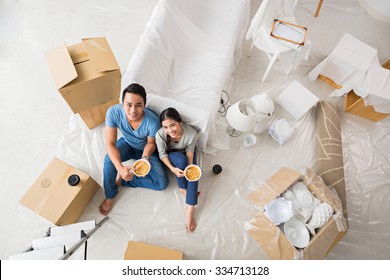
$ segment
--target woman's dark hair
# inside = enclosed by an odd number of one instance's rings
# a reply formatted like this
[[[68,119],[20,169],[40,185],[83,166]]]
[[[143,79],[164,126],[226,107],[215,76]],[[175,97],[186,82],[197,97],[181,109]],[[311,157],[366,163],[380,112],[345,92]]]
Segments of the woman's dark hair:
[[[182,119],[180,115],[176,109],[172,107],[169,107],[161,112],[160,117],[160,123],[167,119],[171,119],[180,123],[182,122]]]
[[[136,94],[142,97],[144,101],[144,105],[146,105],[146,92],[143,86],[140,85],[136,83],[132,83],[123,90],[122,97],[122,102],[123,104],[126,93],[129,93]]]
[[[169,107],[161,112],[160,117],[160,123],[161,123],[166,120],[169,119],[173,120],[177,122],[182,123],[182,119],[180,115],[176,109],[171,107]],[[167,144],[166,142],[167,147],[167,151],[171,151],[171,146],[170,141],[171,143],[171,138],[168,134],[167,137]]]

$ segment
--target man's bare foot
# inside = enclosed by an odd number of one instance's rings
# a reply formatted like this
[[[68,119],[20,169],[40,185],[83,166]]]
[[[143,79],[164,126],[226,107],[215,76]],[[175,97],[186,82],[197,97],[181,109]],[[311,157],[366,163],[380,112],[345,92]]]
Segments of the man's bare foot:
[[[101,214],[105,216],[109,213],[113,206],[114,200],[112,199],[105,199],[99,207],[99,210]]]
[[[193,232],[196,228],[197,225],[194,218],[195,208],[195,206],[193,205],[188,205],[186,209],[186,228],[187,232]]]

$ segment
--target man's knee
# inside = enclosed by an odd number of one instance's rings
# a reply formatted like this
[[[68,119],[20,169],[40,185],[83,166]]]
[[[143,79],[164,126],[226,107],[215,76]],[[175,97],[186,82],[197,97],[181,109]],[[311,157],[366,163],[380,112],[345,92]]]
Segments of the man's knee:
[[[169,184],[168,180],[162,180],[158,182],[157,186],[157,190],[161,191],[166,189],[167,188]]]
[[[158,180],[154,182],[155,189],[159,191],[165,190],[168,187],[169,183],[168,177],[164,175],[165,176],[161,176]]]

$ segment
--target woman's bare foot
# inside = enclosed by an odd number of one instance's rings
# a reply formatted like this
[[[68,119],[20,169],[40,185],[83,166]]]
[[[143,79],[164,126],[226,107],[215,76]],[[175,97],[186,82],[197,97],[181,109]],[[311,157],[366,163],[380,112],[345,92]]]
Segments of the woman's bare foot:
[[[185,189],[179,188],[180,192],[183,196],[186,196],[187,190]]]
[[[186,226],[187,232],[193,232],[196,228],[197,225],[194,218],[195,208],[195,206],[193,205],[188,205],[186,209]]]
[[[101,214],[105,216],[109,213],[113,206],[114,200],[112,199],[105,199],[99,207],[99,210]]]

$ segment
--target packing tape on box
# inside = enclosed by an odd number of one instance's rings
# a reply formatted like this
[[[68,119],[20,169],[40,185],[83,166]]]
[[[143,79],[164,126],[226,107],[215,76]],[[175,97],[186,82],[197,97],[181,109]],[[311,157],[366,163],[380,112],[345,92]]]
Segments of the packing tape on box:
[[[51,190],[43,197],[42,198],[35,208],[33,209],[35,213],[41,214],[41,212],[43,208],[46,204],[51,198],[54,194],[57,189],[58,187],[59,189],[60,184],[55,184]]]
[[[347,230],[347,225],[346,220],[344,216],[342,211],[337,211],[333,216],[333,217],[335,221],[339,232],[343,232]]]

